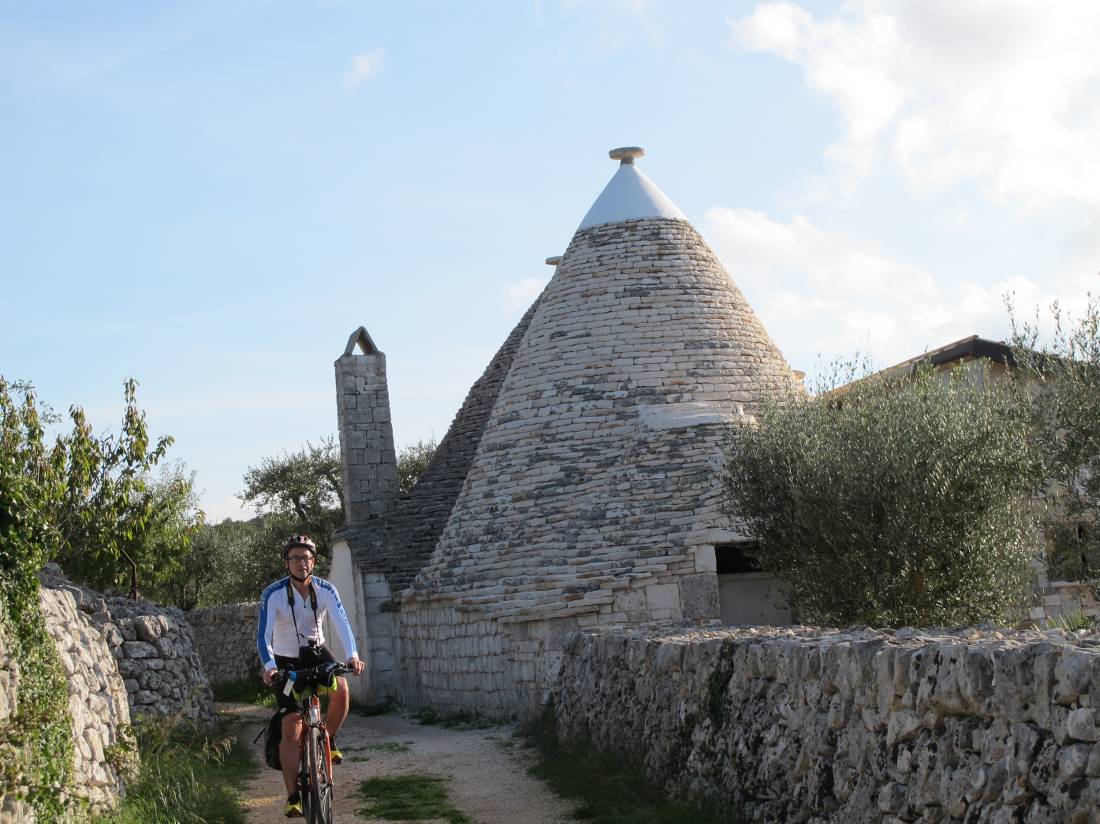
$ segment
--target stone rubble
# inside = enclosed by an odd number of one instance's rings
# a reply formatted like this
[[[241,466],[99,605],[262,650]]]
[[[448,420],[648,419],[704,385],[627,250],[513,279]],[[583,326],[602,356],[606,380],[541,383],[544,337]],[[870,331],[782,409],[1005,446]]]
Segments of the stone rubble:
[[[1100,820],[1100,635],[1086,632],[994,630],[828,630],[756,627],[669,630],[651,626],[629,631],[596,630],[577,633],[566,646],[555,703],[559,735],[640,758],[648,774],[678,796],[727,812],[730,820],[769,822],[969,822],[1085,823]]]

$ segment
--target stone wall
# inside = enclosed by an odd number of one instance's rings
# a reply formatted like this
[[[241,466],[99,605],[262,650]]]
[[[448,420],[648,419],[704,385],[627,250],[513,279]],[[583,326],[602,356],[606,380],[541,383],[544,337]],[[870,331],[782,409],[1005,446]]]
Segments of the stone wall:
[[[209,680],[212,685],[257,678],[260,671],[260,663],[256,642],[259,602],[251,602],[190,610],[184,614],[193,631],[197,651]]]
[[[1065,617],[1083,616],[1100,623],[1100,604],[1097,600],[1092,585],[1085,583],[1060,580],[1049,581],[1043,572],[1039,572],[1034,603],[1028,611],[1028,623],[1050,621]]]
[[[63,577],[56,566],[49,564],[41,577],[45,588],[69,593],[77,609],[99,628],[123,678],[132,714],[166,717],[175,715],[205,724],[213,723],[216,717],[209,682],[195,646],[193,632],[182,611],[174,607],[165,607],[141,600],[134,601],[126,597],[106,595],[74,585]]]
[[[679,796],[726,811],[728,820],[766,821],[929,822],[1092,822],[1100,799],[1100,729],[1096,704],[1100,705],[1100,635],[1055,631],[820,631],[801,628],[730,628],[709,630],[604,632],[580,632],[567,645],[556,701],[558,733],[567,740],[589,739],[597,746],[633,754],[643,762],[649,775]]]
[[[72,720],[74,749],[73,785],[78,796],[90,802],[94,810],[100,811],[113,806],[123,788],[123,779],[109,757],[110,748],[119,744],[131,720],[127,692],[107,640],[112,630],[109,624],[95,622],[90,615],[79,610],[73,592],[68,589],[41,588],[40,600],[47,630],[58,648],[69,691],[68,710]]]

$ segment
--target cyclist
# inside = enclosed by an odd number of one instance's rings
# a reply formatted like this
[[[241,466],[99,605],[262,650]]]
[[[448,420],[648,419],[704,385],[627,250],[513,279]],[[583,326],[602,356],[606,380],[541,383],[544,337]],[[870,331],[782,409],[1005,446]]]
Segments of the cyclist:
[[[268,586],[261,595],[257,643],[265,684],[272,685],[279,670],[308,668],[335,659],[325,646],[322,624],[328,616],[348,656],[347,663],[358,675],[365,666],[358,656],[355,640],[335,586],[331,583],[312,574],[316,558],[316,545],[309,536],[296,534],[290,537],[283,546],[283,560],[289,575]],[[297,789],[299,743],[303,730],[301,718],[292,699],[280,690],[277,694],[278,706],[284,711],[280,749],[281,766],[288,794],[284,812],[287,817],[302,817],[302,801]],[[340,763],[342,756],[335,743],[335,734],[347,715],[349,706],[348,684],[343,677],[337,677],[335,690],[320,690],[330,693],[325,722],[329,733],[333,763]]]

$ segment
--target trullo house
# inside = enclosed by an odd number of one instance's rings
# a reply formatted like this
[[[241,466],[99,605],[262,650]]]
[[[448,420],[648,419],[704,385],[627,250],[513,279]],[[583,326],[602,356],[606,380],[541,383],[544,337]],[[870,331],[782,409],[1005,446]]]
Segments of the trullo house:
[[[764,397],[792,387],[792,371],[731,278],[685,216],[637,166],[641,148],[612,150],[621,165],[581,222],[546,287],[475,382],[423,477],[407,495],[399,495],[384,354],[365,328],[356,329],[335,365],[347,522],[334,548],[332,576],[342,591],[370,671],[356,686],[363,701],[397,700],[447,713],[463,711],[498,717],[529,716],[545,701],[554,683],[564,640],[580,627],[710,619],[777,624],[786,619],[768,580],[745,564],[731,522],[720,512],[719,483],[725,432],[739,416],[751,415]]]

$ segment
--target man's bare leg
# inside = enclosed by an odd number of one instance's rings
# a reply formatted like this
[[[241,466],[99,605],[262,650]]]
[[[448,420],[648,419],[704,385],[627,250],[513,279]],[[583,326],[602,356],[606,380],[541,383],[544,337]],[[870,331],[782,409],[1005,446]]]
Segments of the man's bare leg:
[[[282,720],[282,738],[279,749],[281,766],[288,797],[294,793],[297,787],[297,779],[299,760],[299,744],[302,732],[302,719],[300,713],[292,711],[286,714]]]
[[[330,694],[330,698],[326,712],[326,726],[330,737],[334,736],[348,714],[349,708],[349,689],[346,679],[338,676],[336,692]]]

